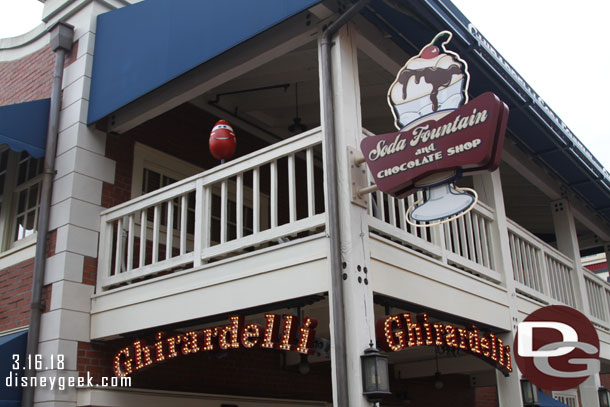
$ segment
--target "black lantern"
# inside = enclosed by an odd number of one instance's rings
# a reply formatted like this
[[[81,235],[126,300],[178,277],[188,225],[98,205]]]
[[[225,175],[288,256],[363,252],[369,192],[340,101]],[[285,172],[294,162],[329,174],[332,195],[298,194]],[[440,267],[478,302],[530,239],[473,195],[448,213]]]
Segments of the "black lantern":
[[[525,379],[521,379],[521,385],[522,399],[524,407],[533,407],[538,406],[538,393],[536,387],[532,383]]]
[[[598,395],[600,407],[610,407],[610,391],[604,387],[600,387],[598,390]]]
[[[378,349],[374,347],[371,340],[370,348],[365,350],[363,355],[361,355],[361,361],[363,384],[363,394],[370,402],[379,402],[383,396],[391,394],[389,387],[388,358],[380,353]]]

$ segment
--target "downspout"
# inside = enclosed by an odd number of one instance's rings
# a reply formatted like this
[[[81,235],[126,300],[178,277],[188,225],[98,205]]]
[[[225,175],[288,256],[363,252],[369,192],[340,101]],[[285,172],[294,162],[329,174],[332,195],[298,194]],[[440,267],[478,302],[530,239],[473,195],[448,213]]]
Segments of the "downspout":
[[[322,89],[324,90],[324,106],[323,115],[325,130],[324,142],[326,167],[326,178],[328,198],[328,209],[330,245],[331,284],[333,294],[331,304],[334,319],[333,330],[336,364],[335,368],[337,392],[337,407],[345,407],[349,406],[347,357],[345,345],[346,335],[343,286],[343,263],[341,253],[341,242],[338,203],[338,187],[336,161],[336,136],[334,116],[333,87],[331,56],[332,38],[338,31],[345,24],[371,0],[359,0],[345,12],[323,32],[319,40],[321,49],[320,56]]]
[[[55,65],[53,75],[53,82],[45,153],[37,234],[30,312],[26,355],[35,355],[38,351],[41,317],[44,306],[42,302],[42,293],[46,262],[46,250],[53,179],[55,174],[55,162],[58,132],[58,127],[61,104],[61,92],[65,58],[72,48],[73,34],[73,26],[60,22],[50,28],[50,45],[55,54]],[[22,401],[22,407],[29,407],[33,406],[34,387],[28,386],[23,388]],[[36,376],[36,370],[27,369],[24,374],[28,378]]]

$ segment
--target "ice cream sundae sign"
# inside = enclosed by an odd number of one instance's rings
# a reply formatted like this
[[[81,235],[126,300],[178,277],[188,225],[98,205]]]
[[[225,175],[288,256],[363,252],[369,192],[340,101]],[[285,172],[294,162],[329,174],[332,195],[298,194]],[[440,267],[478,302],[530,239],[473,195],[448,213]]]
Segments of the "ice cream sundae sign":
[[[499,165],[509,109],[497,96],[490,92],[483,94],[468,102],[469,75],[466,62],[457,54],[444,48],[451,38],[451,32],[442,31],[400,70],[388,93],[388,101],[395,119],[395,124],[399,131],[365,138],[361,143],[361,149],[379,190],[398,198],[403,198],[419,189],[427,190],[425,203],[417,201],[408,211],[408,221],[419,226],[451,220],[462,215],[472,208],[476,202],[476,193],[472,189],[454,187],[453,182],[464,174],[484,170],[494,171]]]

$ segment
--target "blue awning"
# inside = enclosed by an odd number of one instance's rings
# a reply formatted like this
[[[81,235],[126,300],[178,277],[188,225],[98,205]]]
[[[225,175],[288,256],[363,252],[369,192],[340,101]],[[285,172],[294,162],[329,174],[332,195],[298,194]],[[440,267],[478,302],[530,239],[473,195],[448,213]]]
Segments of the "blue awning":
[[[234,0],[212,1],[190,0],[147,0],[99,15],[97,19],[96,38],[88,116],[88,125],[93,123],[171,80],[319,2],[321,0]]]
[[[0,406],[17,407],[21,406],[21,396],[22,392],[20,386],[16,386],[15,380],[15,373],[21,377],[23,372],[22,368],[26,351],[27,339],[28,331],[20,332],[0,337],[0,377],[2,377],[2,382],[0,385]],[[19,369],[13,371],[14,360],[13,355],[18,355],[19,359]],[[10,376],[11,380],[9,384],[8,381]]]
[[[15,104],[12,105],[0,106],[0,144],[7,144],[12,150],[20,152],[25,150],[33,157],[39,158],[44,156],[49,117],[50,99],[43,99],[34,101]]]
[[[540,390],[538,390],[538,400],[539,398],[538,406],[541,407],[569,407],[568,405],[557,400],[547,395]]]

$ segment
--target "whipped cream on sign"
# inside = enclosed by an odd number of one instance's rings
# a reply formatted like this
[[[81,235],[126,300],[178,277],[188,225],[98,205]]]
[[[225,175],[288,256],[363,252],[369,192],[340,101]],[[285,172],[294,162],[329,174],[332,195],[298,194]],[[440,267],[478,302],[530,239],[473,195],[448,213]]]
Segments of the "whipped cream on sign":
[[[392,108],[396,121],[397,128],[403,128],[412,122],[430,114],[446,110],[455,110],[467,101],[466,89],[468,78],[465,62],[461,60],[457,54],[446,50],[444,46],[451,38],[451,32],[442,32],[415,57],[411,58],[399,72],[388,93],[388,101]]]

